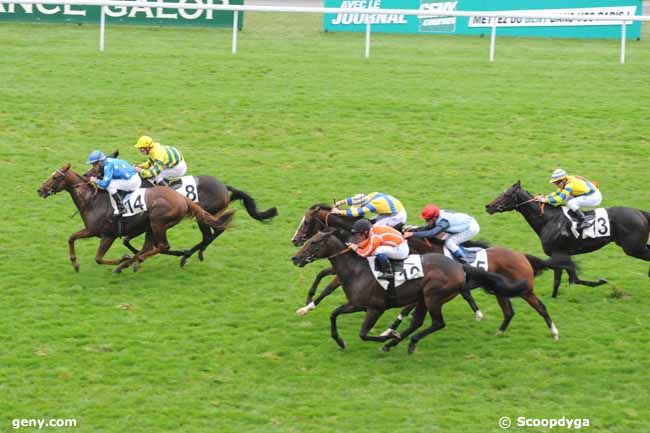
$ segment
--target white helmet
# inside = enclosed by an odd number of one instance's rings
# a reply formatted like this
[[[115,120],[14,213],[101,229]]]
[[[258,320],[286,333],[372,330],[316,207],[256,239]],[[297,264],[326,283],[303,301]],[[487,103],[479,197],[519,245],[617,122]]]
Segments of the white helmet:
[[[553,172],[549,181],[549,183],[554,183],[561,180],[565,179],[567,176],[567,172],[561,168],[556,168]]]

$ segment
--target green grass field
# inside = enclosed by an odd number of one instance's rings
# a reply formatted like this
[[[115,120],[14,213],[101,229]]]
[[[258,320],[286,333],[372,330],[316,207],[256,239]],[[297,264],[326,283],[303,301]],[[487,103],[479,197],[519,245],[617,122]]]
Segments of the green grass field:
[[[583,278],[608,277],[610,284],[594,289],[563,283],[560,298],[550,299],[552,274],[537,278],[536,287],[561,333],[560,342],[553,342],[541,318],[520,300],[514,300],[516,315],[504,337],[494,337],[502,316],[492,296],[474,292],[487,320],[477,323],[462,299],[445,307],[447,328],[421,341],[414,356],[406,355],[406,344],[387,354],[357,338],[362,314],[343,316],[338,325],[349,347],[342,352],[329,337],[329,312],[345,301],[339,290],[304,319],[295,315],[314,276],[326,263],[296,269],[288,259],[295,250],[289,241],[304,211],[312,204],[355,192],[384,191],[401,198],[415,224],[420,207],[429,202],[475,214],[482,227],[480,238],[542,257],[540,242],[518,214],[487,215],[482,207],[519,178],[531,192],[548,192],[547,174],[558,165],[600,181],[605,206],[622,205],[650,210],[647,178],[650,149],[650,54],[647,29],[641,42],[629,42],[627,64],[618,64],[618,41],[497,39],[496,63],[489,64],[487,38],[373,35],[372,58],[363,59],[363,34],[322,34],[320,17],[248,14],[236,57],[231,55],[228,30],[108,27],[105,53],[99,53],[97,26],[0,24],[0,171],[1,202],[0,433],[12,431],[13,418],[75,418],[79,426],[60,430],[86,432],[241,432],[498,433],[498,418],[590,418],[588,432],[647,433],[650,414],[649,263],[627,257],[615,245],[579,259]],[[281,215],[270,224],[256,223],[238,204],[235,225],[207,251],[205,263],[194,258],[183,271],[174,257],[156,257],[143,264],[142,272],[117,275],[93,262],[97,239],[78,242],[81,272],[76,275],[68,262],[67,237],[83,226],[67,193],[42,200],[35,191],[54,169],[69,161],[80,172],[91,149],[120,150],[127,160],[141,160],[132,145],[143,132],[182,149],[193,174],[211,174],[251,194],[262,208],[277,204]],[[172,246],[189,247],[199,239],[194,222],[186,222],[171,231]],[[391,311],[374,330],[380,332],[395,317]],[[512,427],[511,431],[536,432],[548,429]],[[126,252],[122,245],[115,245],[110,258]]]

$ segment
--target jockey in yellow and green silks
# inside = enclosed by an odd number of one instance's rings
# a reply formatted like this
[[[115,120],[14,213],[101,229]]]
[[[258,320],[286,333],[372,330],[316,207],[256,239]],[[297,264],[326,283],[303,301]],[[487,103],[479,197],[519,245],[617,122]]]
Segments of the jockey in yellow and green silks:
[[[165,180],[182,177],[187,172],[187,167],[184,159],[182,153],[174,147],[154,142],[152,138],[148,136],[141,136],[135,146],[142,153],[149,156],[146,162],[135,167],[142,178],[147,179],[152,179],[155,184],[165,184]]]

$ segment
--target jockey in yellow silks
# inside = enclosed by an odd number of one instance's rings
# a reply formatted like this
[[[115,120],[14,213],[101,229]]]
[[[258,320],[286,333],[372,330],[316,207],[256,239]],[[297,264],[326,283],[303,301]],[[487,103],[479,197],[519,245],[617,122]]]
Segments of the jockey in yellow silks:
[[[585,216],[580,207],[597,207],[602,201],[602,195],[597,186],[592,182],[581,176],[573,175],[569,176],[565,170],[558,168],[552,174],[549,183],[555,184],[558,190],[548,195],[539,195],[535,197],[535,200],[543,203],[547,203],[556,206],[565,205],[571,209],[576,216],[578,223],[578,229],[583,229],[589,227],[592,223],[585,221]]]
[[[352,217],[363,217],[373,213],[377,215],[373,220],[374,223],[393,227],[406,223],[407,215],[405,208],[399,200],[387,194],[379,192],[373,192],[368,194],[359,194],[337,201],[334,208],[332,209],[332,213],[346,215]],[[348,209],[344,210],[339,209],[338,206],[348,206]]]
[[[145,163],[135,166],[135,168],[143,179],[152,179],[155,184],[165,184],[165,180],[182,177],[186,173],[187,169],[186,163],[181,152],[174,147],[154,142],[152,138],[148,136],[142,136],[137,142],[135,147],[139,149],[141,153],[150,156]]]

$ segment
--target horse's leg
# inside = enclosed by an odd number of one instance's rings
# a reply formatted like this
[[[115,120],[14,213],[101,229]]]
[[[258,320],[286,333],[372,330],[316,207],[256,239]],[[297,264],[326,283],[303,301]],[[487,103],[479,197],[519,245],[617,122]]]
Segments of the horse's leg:
[[[475,315],[475,319],[478,321],[484,320],[484,316],[477,305],[468,287],[464,287],[464,288],[460,290],[460,293],[465,300],[469,305]]]
[[[362,307],[359,307],[350,303],[346,303],[333,310],[330,317],[331,325],[331,337],[334,339],[341,349],[345,349],[345,344],[344,340],[339,337],[337,326],[337,317],[341,314],[348,314],[364,310]]]
[[[225,232],[225,230],[221,229],[210,228],[212,231],[210,237],[205,243],[199,250],[198,255],[199,260],[202,261],[204,260],[204,252],[211,243],[218,238],[221,234]]]
[[[124,261],[117,266],[113,271],[115,273],[120,273],[123,269],[127,268],[133,264],[136,260],[137,254],[143,253],[151,250],[154,246],[154,242],[152,234],[150,230],[148,230],[145,236],[145,240],[141,250],[133,257]]]
[[[211,242],[214,238],[213,237],[212,231],[210,226],[206,224],[199,221],[198,226],[202,234],[202,238],[200,242],[188,250],[182,252],[182,257],[180,262],[180,266],[184,267],[188,259],[197,251],[201,252],[200,256],[200,260],[203,260],[202,252]]]
[[[554,282],[553,286],[552,297],[555,298],[558,296],[559,291],[559,287],[561,283],[561,278],[563,271],[563,269],[553,269],[554,277]]]
[[[124,237],[122,242],[125,247],[130,250],[133,254],[137,254],[139,250],[133,246],[130,242],[131,240],[132,239],[128,237]]]
[[[364,341],[380,342],[384,342],[390,339],[397,338],[399,337],[399,334],[389,335],[371,336],[368,334],[385,310],[381,310],[374,308],[366,308],[366,316],[360,330],[359,334],[360,338]]]
[[[582,285],[590,287],[596,287],[607,283],[608,281],[606,279],[602,278],[597,281],[582,280],[578,277],[576,269],[574,265],[573,267],[565,269],[569,276],[569,283],[574,284]]]
[[[496,296],[498,303],[502,310],[503,314],[503,321],[498,330],[496,334],[498,336],[502,335],[505,331],[510,322],[514,316],[514,312],[511,301],[506,297],[500,296]]]
[[[121,257],[123,258],[110,260],[104,258],[105,255],[115,241],[116,237],[102,237],[98,249],[96,253],[95,260],[97,264],[106,265],[118,265],[130,259],[129,255]]]
[[[425,302],[431,318],[433,322],[431,326],[419,332],[412,337],[408,347],[408,353],[412,354],[414,351],[418,342],[428,335],[445,327],[445,324],[442,313],[442,305],[454,297],[453,296],[446,299],[440,295],[435,294],[432,298],[428,300],[425,297]]]
[[[555,325],[550,317],[546,308],[542,301],[532,292],[526,296],[522,296],[529,304],[533,308],[543,317],[545,321],[551,332],[551,334],[554,340],[559,340],[559,331]]]
[[[404,339],[410,335],[423,324],[427,309],[423,299],[419,299],[415,306],[415,310],[411,317],[411,321],[408,328],[399,336],[387,342],[382,348],[383,351],[387,352],[394,346],[395,346]]]
[[[69,258],[73,267],[76,272],[79,272],[79,265],[76,258],[75,248],[74,244],[76,240],[84,238],[92,237],[93,235],[89,232],[87,228],[78,231],[74,233],[70,236],[68,241],[69,245]]]
[[[315,308],[323,299],[334,291],[340,284],[337,278],[330,282],[326,288],[314,302],[313,297],[320,282],[324,277],[331,275],[335,275],[333,268],[327,268],[320,271],[317,275],[309,290],[306,301],[304,306],[296,310],[296,314],[303,316]]]
[[[170,246],[166,235],[167,227],[174,225],[175,224],[169,224],[162,226],[153,226],[152,228],[153,248],[145,252],[138,253],[134,258],[135,262],[133,271],[136,272],[140,269],[141,263],[148,258],[160,253],[164,253],[169,251]]]
[[[414,303],[403,308],[400,312],[397,317],[391,325],[385,331],[380,334],[381,336],[385,336],[389,335],[394,336],[396,335],[397,329],[401,324],[403,320],[407,317],[416,306],[416,304]]]

